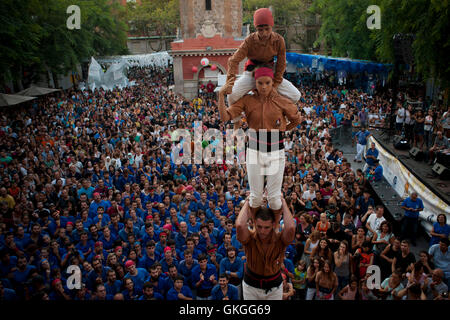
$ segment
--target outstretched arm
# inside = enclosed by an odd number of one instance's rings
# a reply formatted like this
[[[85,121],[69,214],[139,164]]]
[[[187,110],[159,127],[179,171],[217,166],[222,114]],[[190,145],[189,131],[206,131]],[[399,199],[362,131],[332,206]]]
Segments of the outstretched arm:
[[[219,111],[220,118],[222,122],[226,122],[232,120],[239,119],[239,118],[244,110],[244,102],[242,98],[237,101],[227,108],[225,104],[225,99],[226,89],[224,86],[219,92],[219,99],[218,103]]]
[[[283,217],[284,227],[281,236],[283,243],[287,245],[291,244],[295,237],[295,226],[294,219],[291,212],[288,207],[286,202],[284,198],[282,198],[282,207]]]
[[[244,205],[241,210],[236,221],[236,232],[237,240],[243,244],[247,243],[249,238],[250,238],[250,232],[247,225],[247,221],[248,221],[250,217],[250,212],[249,201],[250,200],[246,199]]]
[[[221,121],[224,122],[231,120],[230,117],[230,116],[226,109],[225,100],[225,93],[223,89],[222,88],[219,92],[219,102],[218,100],[219,113]]]
[[[240,46],[236,51],[228,60],[227,78],[226,83],[224,86],[224,89],[225,93],[230,94],[232,93],[232,88],[236,79],[236,74],[237,76],[238,72],[239,63],[247,57],[248,51],[248,37]]]

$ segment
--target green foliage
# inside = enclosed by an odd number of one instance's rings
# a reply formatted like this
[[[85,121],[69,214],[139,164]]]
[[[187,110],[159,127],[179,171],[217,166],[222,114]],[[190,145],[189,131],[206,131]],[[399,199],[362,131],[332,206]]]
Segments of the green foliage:
[[[413,51],[416,71],[425,79],[432,77],[441,80],[441,87],[446,88],[450,87],[450,67],[448,58],[450,43],[449,35],[450,23],[449,0],[341,0],[316,0],[313,5],[311,11],[320,14],[322,23],[318,41],[326,43],[334,56],[347,56],[351,58],[373,60],[389,63],[394,63],[393,36],[398,33],[413,33],[416,37],[413,46]],[[368,5],[378,5],[381,10],[381,30],[369,30],[366,26],[366,21],[369,16],[366,12]]]
[[[65,74],[69,71],[74,69],[77,64],[93,55],[110,55],[127,53],[127,26],[120,18],[125,9],[116,1],[100,0],[1,0],[0,5],[0,22],[3,26],[0,30],[0,82],[4,83],[10,80],[20,80],[23,74],[22,70],[26,70],[37,75],[48,70],[55,74]],[[68,30],[67,25],[67,19],[71,16],[65,12],[69,6],[74,4],[79,5],[81,13],[81,29]]]
[[[274,18],[274,30],[283,36],[286,42],[286,46],[289,47],[289,40],[301,44],[303,40],[297,29],[301,22],[308,17],[307,9],[313,1],[310,0],[242,0],[243,10],[243,24],[250,24],[250,30],[255,31],[253,24],[253,12],[259,8],[267,8],[272,7]],[[288,32],[294,30],[294,36],[288,37]]]
[[[179,0],[142,0],[141,4],[131,3],[127,3],[127,19],[130,25],[130,34],[138,36],[158,36],[173,35],[176,33],[176,29],[179,25],[180,18],[179,13]]]

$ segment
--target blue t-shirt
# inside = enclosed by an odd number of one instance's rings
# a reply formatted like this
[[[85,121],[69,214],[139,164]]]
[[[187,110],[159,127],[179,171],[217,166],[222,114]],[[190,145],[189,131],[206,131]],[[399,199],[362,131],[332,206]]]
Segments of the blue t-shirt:
[[[232,272],[236,272],[239,279],[243,279],[244,265],[243,260],[237,257],[236,257],[234,262],[232,264],[230,261],[228,257],[227,258],[223,258],[220,262],[219,274],[225,273],[229,271]]]
[[[147,270],[146,270],[142,268],[136,268],[138,272],[137,275],[133,276],[128,273],[123,277],[125,278],[129,278],[133,280],[135,288],[142,291],[144,283],[149,279],[150,275]]]
[[[368,131],[359,131],[356,135],[358,143],[358,144],[362,145],[366,145],[367,143],[367,138],[371,133]]]
[[[375,156],[373,157],[378,158],[379,153],[377,149],[372,150],[370,147],[366,153],[366,157],[369,156]],[[371,158],[366,158],[366,161],[369,166],[374,166],[374,160]]]
[[[448,279],[450,278],[450,250],[448,250],[444,253],[442,252],[440,248],[440,244],[435,244],[429,248],[429,252],[428,252],[433,258],[434,263],[436,268],[442,269],[444,272],[445,278]]]
[[[440,234],[445,234],[447,238],[448,236],[449,238],[450,231],[450,227],[448,224],[444,224],[444,226],[442,226],[437,222],[436,222],[433,224],[434,232]],[[432,236],[430,240],[430,244],[429,245],[430,247],[435,244],[437,244],[439,243],[441,238],[440,237]]]
[[[239,300],[238,292],[238,288],[232,284],[228,284],[228,289],[226,295],[224,295],[221,289],[220,285],[216,285],[212,290],[211,297],[212,300],[223,300],[226,296],[230,300]]]
[[[409,197],[402,202],[402,206],[404,206],[411,209],[424,208],[422,200],[419,198],[416,199],[416,201],[411,201],[413,200]],[[405,210],[405,216],[411,218],[418,218],[419,216],[419,211]]]
[[[82,188],[77,191],[78,197],[79,199],[81,194],[86,193],[88,198],[88,199],[92,199],[93,193],[95,189],[91,186],[92,187],[86,188],[88,189]]]
[[[176,288],[171,288],[167,293],[167,300],[179,300],[178,296],[179,292],[174,289]],[[183,286],[181,289],[180,294],[181,292],[184,296],[192,298],[192,292],[190,288],[188,286],[184,285]]]
[[[212,264],[207,263],[207,266],[206,271],[203,275],[204,277],[204,281],[197,288],[197,289],[204,290],[212,289],[213,288],[213,284],[212,283],[209,279],[212,275],[214,275],[216,280],[218,279],[216,267]],[[200,268],[200,264],[192,270],[192,282],[195,287],[196,283],[200,281],[200,275],[202,272]]]
[[[379,167],[378,165],[374,171],[374,180],[376,181],[380,181],[382,179],[383,175],[383,169],[381,165],[379,165]]]

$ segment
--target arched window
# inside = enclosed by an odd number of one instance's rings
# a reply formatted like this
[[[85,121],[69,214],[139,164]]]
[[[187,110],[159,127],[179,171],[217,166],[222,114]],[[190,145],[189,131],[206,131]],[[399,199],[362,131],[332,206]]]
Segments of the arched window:
[[[205,9],[207,10],[211,10],[211,0],[205,0]]]

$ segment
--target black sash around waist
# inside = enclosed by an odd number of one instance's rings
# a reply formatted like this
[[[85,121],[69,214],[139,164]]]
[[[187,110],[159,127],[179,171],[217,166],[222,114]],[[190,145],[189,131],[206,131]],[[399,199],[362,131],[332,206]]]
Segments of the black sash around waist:
[[[248,130],[248,142],[247,144],[248,148],[258,151],[264,152],[268,152],[280,150],[284,150],[284,132],[280,131],[264,131]]]
[[[281,284],[283,280],[282,279],[281,271],[273,275],[269,276],[262,276],[255,273],[250,270],[246,267],[245,268],[244,277],[244,281],[249,285],[256,288],[267,290],[269,290],[275,287],[277,287]]]

